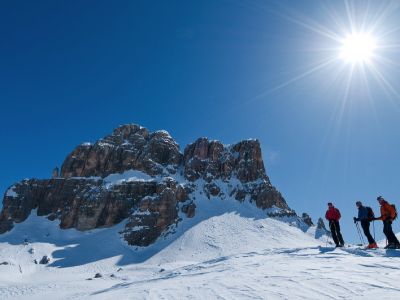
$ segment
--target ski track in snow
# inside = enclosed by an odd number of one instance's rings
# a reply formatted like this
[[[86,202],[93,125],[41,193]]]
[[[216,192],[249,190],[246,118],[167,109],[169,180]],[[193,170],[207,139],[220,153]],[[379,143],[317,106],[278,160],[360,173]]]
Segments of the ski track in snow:
[[[125,244],[118,234],[124,224],[106,229],[99,229],[84,233],[73,230],[58,230],[57,221],[52,222],[32,214],[27,221],[18,225],[9,233],[0,236],[0,295],[0,299],[220,299],[398,299],[400,294],[400,250],[386,250],[382,249],[367,251],[352,247],[337,249],[325,246],[325,242],[314,238],[314,232],[304,232],[291,224],[263,217],[258,209],[249,204],[226,200],[209,199],[196,202],[199,208],[196,217],[177,227],[177,233],[163,238],[153,245],[145,249],[136,249]],[[40,260],[43,255],[48,255],[52,258],[49,265],[33,264],[34,259]],[[96,273],[102,273],[102,278],[92,279]],[[4,261],[9,265],[1,265]]]

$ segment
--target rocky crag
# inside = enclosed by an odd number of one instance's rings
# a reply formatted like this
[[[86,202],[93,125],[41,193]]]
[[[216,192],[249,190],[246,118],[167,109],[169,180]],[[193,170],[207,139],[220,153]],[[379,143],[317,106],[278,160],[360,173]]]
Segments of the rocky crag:
[[[248,140],[227,146],[218,141],[212,141],[205,138],[200,138],[180,152],[179,147],[167,131],[150,132],[145,128],[132,124],[117,127],[113,133],[99,140],[95,144],[86,143],[79,145],[68,155],[63,163],[59,174],[58,169],[54,171],[51,179],[34,179],[24,180],[11,186],[4,195],[2,211],[0,215],[0,233],[4,233],[12,229],[15,223],[23,222],[34,209],[39,216],[44,216],[51,220],[60,220],[60,229],[73,228],[81,230],[112,226],[126,220],[125,228],[121,233],[123,237],[130,245],[141,246],[148,246],[184,219],[196,217],[196,195],[203,195],[202,199],[223,198],[233,198],[239,201],[249,201],[273,216],[296,215],[288,206],[281,194],[272,186],[265,170],[260,145],[257,140]]]

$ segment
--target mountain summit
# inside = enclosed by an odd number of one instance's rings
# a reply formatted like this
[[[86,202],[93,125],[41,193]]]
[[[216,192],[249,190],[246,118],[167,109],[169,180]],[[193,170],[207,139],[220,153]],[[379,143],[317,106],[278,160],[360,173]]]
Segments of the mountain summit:
[[[147,246],[155,242],[159,237],[173,232],[187,219],[196,217],[197,200],[205,198],[212,202],[214,197],[222,200],[233,198],[241,202],[249,202],[261,209],[274,214],[295,214],[288,206],[281,194],[273,187],[265,171],[259,140],[245,140],[233,145],[225,145],[220,142],[201,138],[186,146],[183,153],[179,151],[179,146],[167,131],[149,132],[146,128],[133,124],[119,126],[109,135],[92,144],[86,143],[77,146],[66,158],[62,165],[60,175],[56,170],[51,179],[34,179],[24,180],[12,186],[6,191],[3,201],[3,209],[0,215],[0,233],[4,233],[12,229],[15,223],[24,222],[35,209],[38,216],[44,216],[51,220],[60,220],[60,229],[75,228],[82,231],[102,227],[110,227],[126,220],[125,227],[120,233],[130,245]]]

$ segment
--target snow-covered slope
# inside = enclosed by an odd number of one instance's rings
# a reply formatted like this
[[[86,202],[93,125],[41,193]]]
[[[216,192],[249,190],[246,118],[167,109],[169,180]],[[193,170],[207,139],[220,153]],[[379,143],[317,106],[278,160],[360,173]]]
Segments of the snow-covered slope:
[[[150,247],[142,248],[132,248],[116,234],[124,225],[82,233],[74,229],[60,230],[57,223],[32,214],[26,222],[17,225],[10,233],[0,236],[0,299],[213,299],[303,299],[346,298],[351,299],[364,298],[395,299],[400,291],[399,275],[400,271],[399,252],[379,250],[372,252],[349,248],[335,250],[325,247],[325,241],[314,239],[312,230],[305,232],[289,219],[284,222],[265,217],[265,213],[250,203],[241,203],[233,199],[202,198],[196,202],[200,207],[195,218],[185,220],[182,226],[178,226],[175,233],[163,237]],[[34,260],[40,260],[46,254],[52,259],[48,265],[35,264]],[[102,273],[102,278],[93,278],[96,273]]]

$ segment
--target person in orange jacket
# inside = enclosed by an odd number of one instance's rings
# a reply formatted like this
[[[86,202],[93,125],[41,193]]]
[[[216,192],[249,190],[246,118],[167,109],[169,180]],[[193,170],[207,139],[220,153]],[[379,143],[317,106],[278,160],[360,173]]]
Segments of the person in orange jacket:
[[[375,220],[382,220],[383,222],[384,228],[383,226],[383,231],[388,241],[388,245],[384,249],[391,248],[400,248],[400,243],[397,238],[393,232],[392,225],[393,220],[397,217],[397,213],[395,209],[395,207],[390,204],[381,196],[380,195],[377,199],[380,205],[380,209],[381,215],[379,218],[375,218]]]

